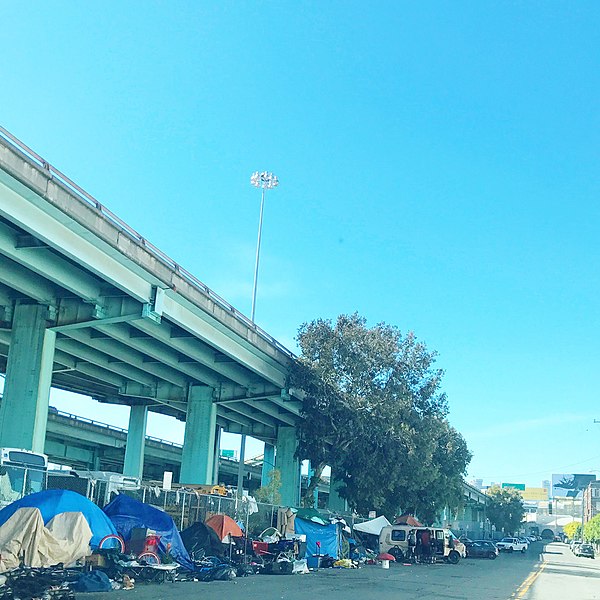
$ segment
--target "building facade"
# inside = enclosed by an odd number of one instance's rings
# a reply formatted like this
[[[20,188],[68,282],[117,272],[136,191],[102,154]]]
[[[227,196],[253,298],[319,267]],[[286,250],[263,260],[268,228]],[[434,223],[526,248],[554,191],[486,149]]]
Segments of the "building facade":
[[[583,520],[584,524],[589,521],[598,514],[600,514],[600,481],[592,481],[583,492]]]

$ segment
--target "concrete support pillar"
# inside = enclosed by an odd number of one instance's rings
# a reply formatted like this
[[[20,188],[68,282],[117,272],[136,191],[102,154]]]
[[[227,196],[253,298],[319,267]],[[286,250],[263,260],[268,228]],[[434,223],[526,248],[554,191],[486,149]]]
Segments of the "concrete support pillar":
[[[144,405],[135,405],[130,407],[130,415],[126,446],[123,475],[142,478],[144,461],[145,443],[148,408]]]
[[[240,449],[238,464],[237,483],[237,496],[242,498],[243,494],[243,482],[245,463],[246,434],[241,434]]]
[[[219,484],[220,454],[220,443],[221,439],[222,427],[217,426],[215,436],[215,442],[213,474],[212,482],[214,485]]]
[[[270,483],[271,479],[268,474],[275,468],[275,446],[266,442],[265,441],[264,448],[263,459],[263,463],[261,477],[261,486],[266,486]]]
[[[212,484],[213,476],[215,440],[216,428],[216,406],[213,402],[213,389],[206,386],[189,386],[188,401],[180,477],[180,483],[199,484]]]
[[[277,445],[275,465],[281,474],[281,487],[280,492],[282,505],[291,506],[298,506],[299,502],[299,481],[300,470],[299,461],[295,456],[297,446],[296,429],[293,427],[279,427],[277,434]]]
[[[331,511],[345,513],[348,509],[347,502],[344,498],[340,497],[338,493],[338,489],[342,484],[334,478],[334,475],[332,471],[330,478],[330,486],[329,499],[328,506]]]
[[[13,316],[13,323],[2,403],[0,407],[0,446],[21,448],[40,452],[44,451],[49,400],[56,333],[47,329],[48,319],[48,307],[36,304],[17,304]]]
[[[101,452],[99,448],[94,452],[93,458],[93,462],[91,466],[91,470],[93,470],[97,471],[101,470]]]

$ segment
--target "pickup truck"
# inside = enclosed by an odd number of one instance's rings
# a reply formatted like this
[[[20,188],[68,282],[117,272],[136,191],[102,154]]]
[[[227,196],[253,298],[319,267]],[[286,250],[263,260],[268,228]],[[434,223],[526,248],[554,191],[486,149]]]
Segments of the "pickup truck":
[[[496,545],[499,551],[504,551],[509,552],[520,551],[523,553],[527,550],[528,544],[524,541],[518,538],[503,538],[502,540],[496,543]]]

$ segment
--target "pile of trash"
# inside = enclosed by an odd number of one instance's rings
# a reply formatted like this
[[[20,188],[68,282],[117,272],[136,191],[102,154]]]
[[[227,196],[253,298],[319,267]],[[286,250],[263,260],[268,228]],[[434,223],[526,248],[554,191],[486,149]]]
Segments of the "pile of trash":
[[[60,566],[45,568],[37,568],[23,567],[11,570],[0,576],[0,600],[27,600],[33,598],[42,598],[46,600],[69,600],[74,598],[73,591],[70,586],[80,576],[80,572],[72,572]]]

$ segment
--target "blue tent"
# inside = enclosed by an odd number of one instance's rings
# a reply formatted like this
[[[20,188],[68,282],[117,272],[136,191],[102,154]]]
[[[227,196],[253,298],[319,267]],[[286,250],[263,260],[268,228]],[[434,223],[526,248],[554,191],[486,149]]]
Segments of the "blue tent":
[[[90,543],[91,547],[97,547],[100,541],[104,536],[117,533],[113,524],[99,507],[82,495],[72,491],[55,489],[39,492],[28,495],[12,503],[0,511],[0,527],[20,508],[33,507],[39,509],[45,525],[57,515],[66,512],[81,512],[87,521],[92,532],[93,536]]]
[[[326,554],[333,558],[339,559],[341,550],[341,534],[339,524],[333,524],[323,525],[307,520],[300,518],[297,516],[294,521],[294,529],[296,534],[306,534],[306,556],[310,566],[316,566],[317,559],[311,560],[314,556]],[[317,541],[320,541],[320,551],[317,546]]]
[[[193,571],[194,566],[184,545],[180,535],[172,518],[163,511],[134,499],[124,494],[119,494],[114,500],[104,507],[104,511],[112,521],[118,532],[126,541],[130,539],[132,529],[142,527],[154,530],[160,537],[158,548],[159,553],[167,554],[167,544],[170,544],[169,555],[181,565]]]

